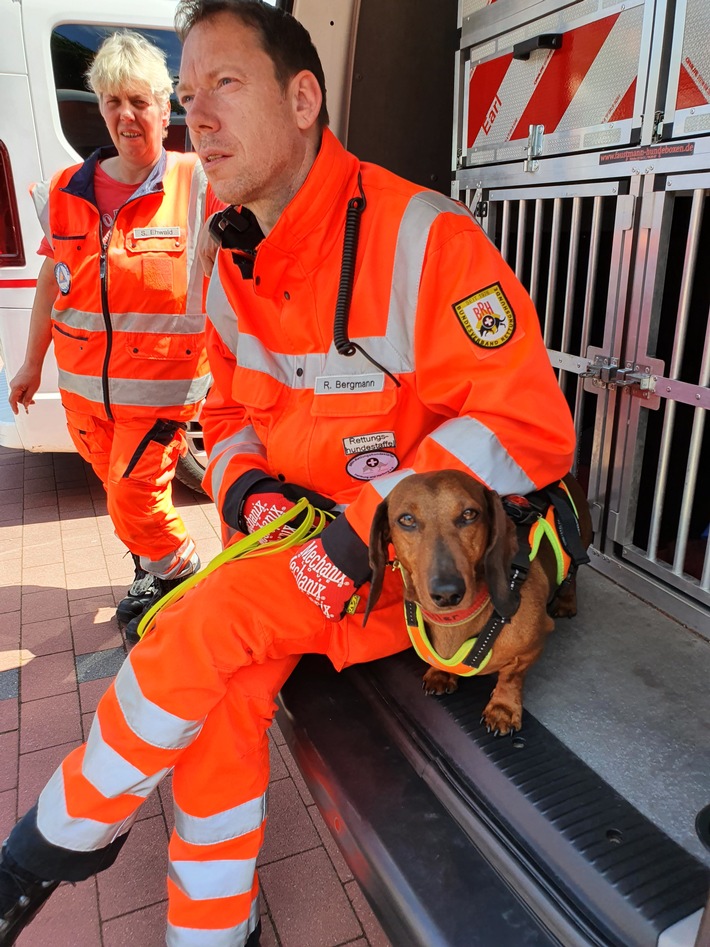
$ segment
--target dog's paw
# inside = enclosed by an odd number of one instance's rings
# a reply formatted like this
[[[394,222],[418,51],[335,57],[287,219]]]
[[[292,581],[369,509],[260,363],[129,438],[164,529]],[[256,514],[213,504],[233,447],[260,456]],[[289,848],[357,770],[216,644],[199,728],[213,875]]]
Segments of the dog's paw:
[[[576,595],[569,597],[561,597],[556,600],[551,608],[549,613],[552,618],[572,618],[576,616],[577,612],[577,606]]]
[[[456,691],[458,687],[458,676],[433,668],[429,668],[423,676],[422,687],[424,691],[427,695],[437,695],[450,694]]]
[[[550,615],[554,618],[573,618],[577,613],[576,583],[573,576],[562,585],[558,591],[550,609]]]
[[[521,729],[522,725],[522,706],[512,708],[502,704],[491,701],[484,709],[481,720],[485,725],[488,732],[492,732],[494,736],[512,734]]]

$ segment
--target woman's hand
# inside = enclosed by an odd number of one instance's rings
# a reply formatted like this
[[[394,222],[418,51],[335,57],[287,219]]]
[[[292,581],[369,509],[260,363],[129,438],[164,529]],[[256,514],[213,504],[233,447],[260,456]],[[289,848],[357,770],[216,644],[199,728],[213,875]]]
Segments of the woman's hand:
[[[16,416],[21,405],[27,413],[30,406],[34,404],[34,395],[40,386],[42,366],[25,363],[10,382],[8,401],[13,412]]]

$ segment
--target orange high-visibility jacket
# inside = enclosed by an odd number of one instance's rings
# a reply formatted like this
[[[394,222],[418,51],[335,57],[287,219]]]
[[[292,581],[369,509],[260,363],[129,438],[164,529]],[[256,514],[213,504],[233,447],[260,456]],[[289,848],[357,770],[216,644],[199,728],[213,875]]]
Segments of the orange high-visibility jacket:
[[[252,279],[243,277],[229,250],[220,250],[208,293],[208,351],[215,384],[201,415],[210,462],[205,482],[219,508],[234,480],[252,468],[309,488],[347,505],[347,519],[366,543],[375,507],[400,479],[411,473],[451,467],[466,471],[502,494],[529,492],[564,476],[573,462],[574,432],[569,409],[554,376],[530,298],[465,206],[356,159],[326,129],[318,156],[305,182],[257,250]],[[348,200],[358,196],[358,173],[367,203],[361,219],[348,332],[351,339],[398,380],[399,386],[358,351],[351,357],[338,355],[332,339]]]
[[[53,248],[58,293],[53,308],[53,337],[63,404],[69,409],[111,420],[141,417],[185,420],[194,416],[211,383],[204,344],[203,274],[196,256],[197,237],[203,221],[206,181],[196,155],[164,152],[150,175],[118,212],[111,228],[103,234],[92,187],[96,162],[116,151],[102,148],[83,163],[58,172],[49,184],[35,185],[31,192],[45,233]]]

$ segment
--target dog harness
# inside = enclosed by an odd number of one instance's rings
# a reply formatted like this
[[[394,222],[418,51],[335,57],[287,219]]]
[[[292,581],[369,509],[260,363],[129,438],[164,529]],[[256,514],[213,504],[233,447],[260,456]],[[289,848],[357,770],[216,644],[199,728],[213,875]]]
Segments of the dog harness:
[[[528,575],[530,564],[537,556],[543,537],[549,541],[556,559],[556,590],[549,604],[553,603],[560,589],[575,573],[579,565],[590,562],[580,537],[577,509],[563,481],[526,496],[508,496],[503,498],[504,509],[516,524],[518,549],[511,563],[510,587],[517,601],[515,613],[520,605],[520,589]],[[513,617],[503,617],[495,610],[479,636],[467,639],[450,659],[445,659],[436,652],[426,632],[425,619],[434,620],[435,616],[426,614],[418,603],[404,599],[405,619],[410,639],[418,655],[431,666],[459,676],[473,676],[484,670],[490,660],[493,646],[504,625]],[[437,623],[451,627],[469,620],[482,611],[491,600],[485,587],[471,607],[464,612],[449,613],[448,619],[436,616]],[[395,561],[393,567],[402,571],[401,563]]]

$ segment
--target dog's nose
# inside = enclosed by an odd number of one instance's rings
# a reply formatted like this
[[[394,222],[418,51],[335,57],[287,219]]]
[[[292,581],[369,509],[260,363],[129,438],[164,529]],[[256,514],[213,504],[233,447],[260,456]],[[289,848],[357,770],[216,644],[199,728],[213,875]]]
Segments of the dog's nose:
[[[443,608],[452,607],[458,605],[462,599],[465,593],[465,583],[462,577],[457,575],[447,575],[445,576],[436,576],[431,579],[429,586],[429,593],[432,600],[438,607]]]

